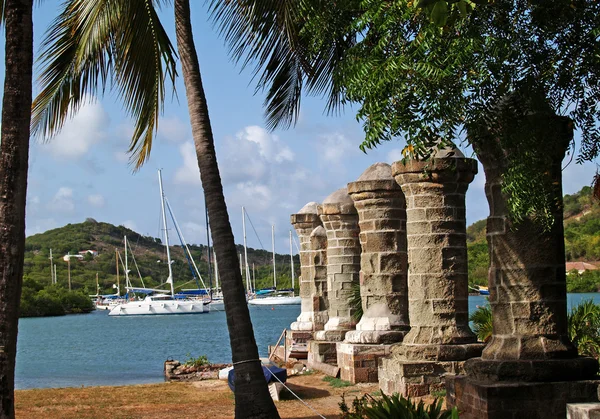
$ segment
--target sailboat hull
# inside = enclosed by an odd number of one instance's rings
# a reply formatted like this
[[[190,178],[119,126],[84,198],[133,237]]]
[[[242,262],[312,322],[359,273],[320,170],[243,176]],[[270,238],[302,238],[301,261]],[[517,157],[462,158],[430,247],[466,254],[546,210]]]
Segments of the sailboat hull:
[[[170,300],[168,301],[134,301],[118,305],[110,310],[108,316],[156,315],[185,314],[198,314],[205,313],[209,311],[204,305],[202,301],[184,301]]]
[[[297,296],[272,296],[268,297],[256,298],[248,300],[248,304],[255,305],[301,305],[301,297]]]

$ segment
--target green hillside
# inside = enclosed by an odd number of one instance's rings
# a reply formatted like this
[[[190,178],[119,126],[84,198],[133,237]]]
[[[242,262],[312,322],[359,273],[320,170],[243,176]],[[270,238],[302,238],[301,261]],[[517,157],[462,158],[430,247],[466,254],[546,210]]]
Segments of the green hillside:
[[[71,290],[87,296],[96,293],[96,274],[100,294],[115,293],[114,286],[117,282],[117,251],[120,257],[118,282],[124,291],[124,236],[126,236],[132,251],[129,251],[128,266],[130,271],[129,275],[132,285],[150,287],[160,287],[168,277],[168,267],[166,263],[166,251],[159,238],[141,235],[123,226],[119,226],[88,219],[84,223],[72,224],[28,237],[26,241],[26,250],[24,262],[24,283],[22,315],[39,315],[35,310],[31,313],[27,311],[29,306],[36,305],[35,301],[26,301],[37,297],[40,292],[46,297],[48,293],[63,293],[68,288],[69,264],[62,259],[66,254],[75,255],[82,251],[91,250],[98,252],[97,256],[87,255],[81,260],[70,258]],[[255,274],[257,289],[272,286],[273,279],[272,264],[272,252],[248,248],[249,266],[255,265]],[[197,286],[181,246],[170,246],[175,289],[193,288]],[[291,288],[290,256],[276,254],[276,263],[278,288]],[[202,277],[208,282],[207,246],[202,245],[189,245],[190,250]],[[53,262],[56,266],[57,278],[57,286],[51,286],[50,248],[52,250]],[[298,255],[294,259],[295,275],[298,279],[300,269]],[[243,253],[243,246],[238,246],[239,252]]]
[[[566,261],[582,261],[592,263],[600,260],[600,204],[592,198],[592,188],[585,187],[580,191],[571,195],[564,195],[564,217]],[[469,262],[469,284],[487,285],[487,269],[489,262],[487,243],[485,237],[486,221],[481,219],[467,228],[467,238]],[[568,275],[568,292],[596,292],[600,287],[600,274],[595,271],[587,271],[581,275]]]

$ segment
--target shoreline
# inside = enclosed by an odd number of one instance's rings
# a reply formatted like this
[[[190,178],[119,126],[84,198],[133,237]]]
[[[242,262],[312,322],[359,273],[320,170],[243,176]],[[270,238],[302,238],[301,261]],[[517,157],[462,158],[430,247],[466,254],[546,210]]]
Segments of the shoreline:
[[[203,380],[201,381],[177,381],[152,384],[137,384],[122,386],[105,386],[73,387],[15,390],[16,417],[20,419],[60,419],[133,418],[165,419],[176,418],[200,418],[221,419],[234,417],[234,397],[225,380]],[[307,403],[322,415],[328,418],[339,418],[341,414],[339,404],[344,394],[349,405],[354,398],[367,394],[376,394],[379,390],[378,383],[358,384],[345,387],[335,387],[323,380],[324,374],[316,372],[289,377],[286,384]],[[317,414],[295,398],[285,388],[282,392],[282,400],[274,402],[282,418],[320,418]]]

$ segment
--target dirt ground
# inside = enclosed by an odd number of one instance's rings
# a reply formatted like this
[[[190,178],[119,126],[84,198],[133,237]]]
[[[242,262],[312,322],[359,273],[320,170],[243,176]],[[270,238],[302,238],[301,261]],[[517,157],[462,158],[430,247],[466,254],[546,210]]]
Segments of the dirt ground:
[[[78,419],[107,418],[130,419],[145,418],[152,419],[187,418],[191,419],[202,418],[219,419],[234,418],[234,398],[225,381],[216,380],[193,382],[175,382],[146,385],[50,389],[20,390],[16,392],[16,418],[21,419]],[[328,419],[340,417],[339,401],[344,393],[348,404],[356,397],[366,393],[372,394],[378,391],[378,383],[362,384],[341,388],[335,388],[323,380],[324,375],[317,373],[289,377],[287,384],[289,388],[320,414]],[[317,414],[284,389],[282,393],[282,400],[275,402],[281,418],[297,419],[320,418]]]

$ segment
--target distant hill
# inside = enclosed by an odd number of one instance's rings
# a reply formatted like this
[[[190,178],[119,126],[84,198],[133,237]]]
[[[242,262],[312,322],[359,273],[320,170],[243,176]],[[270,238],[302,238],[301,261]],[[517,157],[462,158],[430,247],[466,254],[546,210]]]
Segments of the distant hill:
[[[564,196],[564,217],[566,261],[581,261],[591,263],[600,260],[600,204],[592,198],[592,188],[585,186],[577,193]],[[467,241],[469,256],[469,282],[482,285],[487,283],[487,267],[489,263],[487,243],[485,238],[486,230],[486,220],[481,220],[474,223],[467,228]]]
[[[97,256],[86,255],[81,261],[71,257],[71,282],[73,290],[82,290],[89,294],[96,294],[96,273],[101,294],[114,293],[113,284],[117,284],[117,250],[124,262],[124,236],[126,236],[133,252],[129,252],[129,261],[130,279],[135,286],[141,286],[140,274],[146,287],[157,287],[164,283],[168,275],[165,248],[159,238],[145,236],[125,227],[88,219],[84,223],[72,224],[28,237],[26,241],[26,250],[24,264],[24,285],[38,288],[44,284],[50,284],[51,276],[49,255],[52,248],[53,261],[57,269],[58,284],[66,287],[68,279],[68,263],[62,259],[66,254],[76,255],[83,251],[90,250],[99,252]],[[255,265],[255,276],[258,288],[272,286],[272,252],[248,248],[248,257],[250,266]],[[195,288],[196,284],[181,246],[170,246],[176,288]],[[291,287],[290,255],[276,255],[278,287]],[[202,277],[208,281],[207,247],[203,245],[189,245],[190,249]],[[121,261],[119,267],[119,281],[122,288],[124,285],[124,269]],[[300,269],[298,255],[294,260],[296,279]],[[243,247],[238,245],[239,252],[243,252]]]

